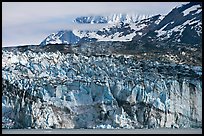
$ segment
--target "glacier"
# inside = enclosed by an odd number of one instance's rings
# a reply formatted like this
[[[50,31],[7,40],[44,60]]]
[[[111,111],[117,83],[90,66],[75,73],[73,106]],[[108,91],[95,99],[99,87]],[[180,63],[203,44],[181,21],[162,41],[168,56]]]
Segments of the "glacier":
[[[144,128],[202,128],[202,67],[184,64],[169,63],[147,60],[138,60],[132,55],[103,54],[95,55],[83,54],[79,52],[67,53],[62,53],[58,51],[50,52],[30,50],[23,51],[19,48],[9,49],[2,49],[2,128],[24,128],[31,129],[78,128],[93,128],[118,129],[125,128],[129,129]],[[83,46],[84,50],[87,46]],[[79,48],[74,46],[72,48]]]

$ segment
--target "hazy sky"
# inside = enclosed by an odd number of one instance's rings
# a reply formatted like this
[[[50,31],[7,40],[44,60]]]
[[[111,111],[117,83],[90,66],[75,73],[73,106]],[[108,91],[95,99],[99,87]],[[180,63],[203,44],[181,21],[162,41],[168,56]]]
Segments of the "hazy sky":
[[[185,4],[188,2],[3,2],[2,5],[2,46],[22,45],[29,44],[39,44],[43,40],[50,34],[59,30],[68,29],[87,27],[89,26],[76,24],[72,22],[75,17],[80,16],[93,14],[94,15],[106,14],[119,13],[134,13],[147,15],[166,14],[170,12],[173,8],[177,6],[182,6],[180,5]]]

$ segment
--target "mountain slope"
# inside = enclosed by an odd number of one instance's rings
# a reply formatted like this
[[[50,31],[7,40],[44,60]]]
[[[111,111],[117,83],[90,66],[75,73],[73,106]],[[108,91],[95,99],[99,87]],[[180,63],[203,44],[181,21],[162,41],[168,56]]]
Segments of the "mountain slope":
[[[161,41],[161,40],[165,40],[179,42],[193,44],[200,43],[202,40],[202,3],[198,3],[192,2],[191,3],[184,5],[183,6],[174,8],[170,13],[166,15],[162,21],[157,25],[154,31],[157,33],[156,38]]]
[[[54,44],[58,43],[59,44],[74,44],[83,42],[96,41],[131,41],[133,37],[137,35],[141,37],[142,33],[145,33],[150,29],[157,23],[161,20],[162,16],[161,15],[157,15],[145,20],[137,21],[134,23],[130,23],[132,24],[122,22],[114,24],[110,24],[103,28],[98,30],[93,31],[85,30],[87,31],[79,30],[63,30],[56,33],[54,33],[49,36],[43,41],[39,44],[41,45]]]
[[[191,2],[189,3],[175,8],[170,12],[166,15],[156,15],[145,19],[139,20],[136,19],[131,21],[126,14],[124,17],[121,13],[118,17],[112,17],[114,23],[110,23],[105,27],[98,30],[92,31],[75,30],[69,31],[65,30],[64,32],[60,31],[47,37],[40,45],[53,44],[51,43],[74,44],[83,42],[96,41],[137,41],[139,40],[144,42],[148,41],[155,42],[161,41],[166,42],[176,42],[190,44],[198,44],[202,42],[202,3]],[[105,18],[101,16],[96,17],[84,17],[80,18],[78,22],[85,23],[98,23]],[[108,19],[107,21],[101,21],[104,23],[108,23]]]
[[[55,44],[66,43],[66,44],[71,43],[73,44],[79,42],[80,39],[81,38],[73,34],[73,32],[69,30],[62,30],[56,33],[54,33],[50,35],[43,41],[42,41],[41,45],[51,44]]]

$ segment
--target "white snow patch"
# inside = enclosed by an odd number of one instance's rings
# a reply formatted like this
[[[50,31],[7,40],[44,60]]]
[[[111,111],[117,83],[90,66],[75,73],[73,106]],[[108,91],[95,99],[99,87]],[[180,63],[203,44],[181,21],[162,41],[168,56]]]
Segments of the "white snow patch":
[[[202,9],[199,9],[192,15],[196,14],[200,14],[198,13],[202,12]]]
[[[81,38],[85,37],[84,36],[84,34],[82,32],[81,34],[79,30],[75,30],[75,29],[71,32],[73,32],[73,34]]]
[[[142,35],[142,32],[138,32],[138,35]]]
[[[202,7],[199,5],[195,5],[183,11],[184,16],[185,16],[191,12],[191,11],[196,10],[198,10],[196,9]]]
[[[166,15],[162,15],[158,18],[159,19],[155,21],[155,25],[156,23],[157,25],[162,21],[165,16]]]
[[[158,37],[159,37],[165,34],[167,32],[162,30],[169,24],[166,24],[166,25],[161,28],[161,29],[154,31],[158,33],[157,36]]]

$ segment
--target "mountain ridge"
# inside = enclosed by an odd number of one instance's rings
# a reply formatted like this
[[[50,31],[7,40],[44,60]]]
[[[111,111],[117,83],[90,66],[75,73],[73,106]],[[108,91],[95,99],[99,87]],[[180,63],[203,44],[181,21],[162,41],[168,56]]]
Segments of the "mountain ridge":
[[[183,43],[192,44],[199,44],[202,40],[202,3],[196,2],[190,2],[190,3],[183,5],[179,7],[176,7],[170,11],[167,15],[155,15],[144,19],[126,22],[124,19],[126,16],[121,20],[115,21],[118,23],[108,23],[106,20],[107,26],[102,28],[98,30],[91,31],[76,30],[64,31],[60,31],[54,34],[49,35],[49,36],[39,44],[42,45],[60,43],[74,44],[83,42],[98,41],[131,41],[138,40],[147,41],[148,39],[154,42],[159,41],[167,41]],[[91,23],[90,19],[88,22],[81,22],[84,23]],[[99,23],[101,18],[103,19],[105,18],[99,17]],[[122,14],[120,14],[122,18]],[[90,18],[93,19],[95,18]]]
[[[81,23],[89,23],[93,24],[98,23],[119,23],[117,22],[131,23],[135,22],[139,20],[145,19],[149,17],[149,15],[142,14],[144,15],[129,13],[113,13],[115,14],[105,15],[101,15],[83,16],[78,17],[72,22]]]

